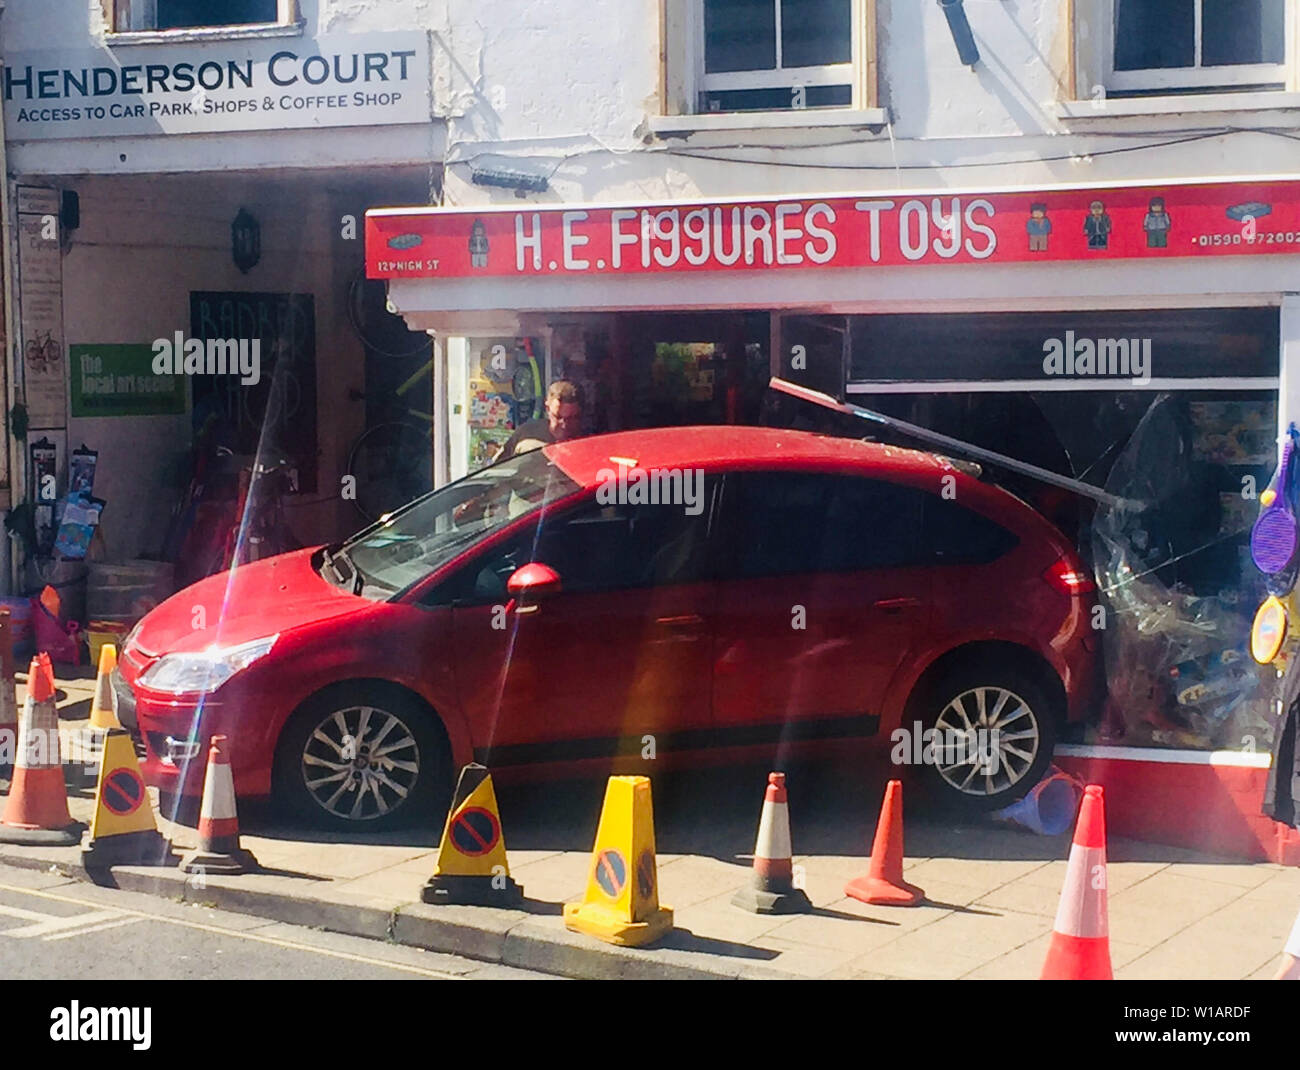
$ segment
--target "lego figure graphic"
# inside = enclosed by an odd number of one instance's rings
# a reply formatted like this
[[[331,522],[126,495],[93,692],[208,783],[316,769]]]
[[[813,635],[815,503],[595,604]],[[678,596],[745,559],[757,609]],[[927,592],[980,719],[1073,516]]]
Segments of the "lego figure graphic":
[[[1039,202],[1031,204],[1030,217],[1026,224],[1029,251],[1048,251],[1048,238],[1052,229],[1051,221],[1046,217],[1046,207],[1044,203]]]
[[[1083,228],[1087,239],[1089,249],[1108,249],[1108,241],[1112,226],[1112,222],[1100,200],[1094,200],[1089,207],[1089,214],[1085,219]]]
[[[471,258],[471,266],[475,268],[482,268],[488,266],[489,243],[484,225],[481,220],[475,220],[472,226],[469,241],[469,250]]]
[[[1166,248],[1168,244],[1168,235],[1171,224],[1171,219],[1166,209],[1164,199],[1160,197],[1153,197],[1149,203],[1148,213],[1144,216],[1143,227],[1146,234],[1148,248]]]

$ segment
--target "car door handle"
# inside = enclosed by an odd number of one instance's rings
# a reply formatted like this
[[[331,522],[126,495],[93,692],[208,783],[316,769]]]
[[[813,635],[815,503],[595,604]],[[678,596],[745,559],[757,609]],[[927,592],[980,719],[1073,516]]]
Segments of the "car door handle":
[[[877,600],[872,607],[887,613],[898,613],[904,609],[918,607],[921,603],[920,598],[906,596]]]

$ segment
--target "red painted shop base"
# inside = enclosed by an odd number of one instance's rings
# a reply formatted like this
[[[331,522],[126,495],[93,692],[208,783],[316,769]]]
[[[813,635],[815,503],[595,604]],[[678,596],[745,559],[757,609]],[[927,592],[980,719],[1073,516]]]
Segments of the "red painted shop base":
[[[1061,745],[1053,759],[1059,767],[1105,789],[1107,832],[1113,835],[1257,861],[1265,860],[1286,865],[1300,865],[1300,832],[1264,816],[1259,810],[1269,769],[1269,755],[1234,752],[1204,752],[1126,747]]]

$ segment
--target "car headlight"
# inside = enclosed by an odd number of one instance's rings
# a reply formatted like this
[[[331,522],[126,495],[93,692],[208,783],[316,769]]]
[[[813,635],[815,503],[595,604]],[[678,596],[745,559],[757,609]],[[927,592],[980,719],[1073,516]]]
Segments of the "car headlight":
[[[268,653],[278,638],[278,634],[231,647],[211,647],[201,652],[166,654],[147,669],[138,682],[142,687],[173,694],[205,692],[214,691],[234,675]]]

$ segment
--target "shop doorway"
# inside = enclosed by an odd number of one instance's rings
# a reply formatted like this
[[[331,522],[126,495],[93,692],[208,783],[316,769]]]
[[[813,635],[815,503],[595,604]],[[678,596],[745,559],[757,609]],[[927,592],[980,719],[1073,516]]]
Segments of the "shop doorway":
[[[766,312],[716,313],[682,313],[627,314],[616,317],[613,344],[620,388],[617,430],[672,426],[759,423],[769,375],[770,317]]]

